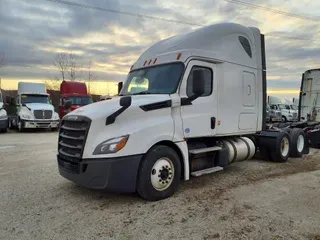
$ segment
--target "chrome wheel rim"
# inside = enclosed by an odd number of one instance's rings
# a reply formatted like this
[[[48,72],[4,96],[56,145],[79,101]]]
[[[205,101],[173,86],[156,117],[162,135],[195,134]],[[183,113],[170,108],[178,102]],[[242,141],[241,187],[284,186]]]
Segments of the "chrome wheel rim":
[[[157,190],[159,191],[163,191],[169,188],[173,181],[174,177],[174,166],[172,162],[169,158],[161,158],[156,161],[151,170],[151,174],[150,174],[152,186]]]

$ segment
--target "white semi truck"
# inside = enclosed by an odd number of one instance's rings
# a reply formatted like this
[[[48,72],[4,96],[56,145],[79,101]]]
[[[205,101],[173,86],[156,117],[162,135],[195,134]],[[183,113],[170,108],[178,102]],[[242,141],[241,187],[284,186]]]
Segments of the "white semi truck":
[[[60,175],[84,187],[119,192],[136,192],[144,198],[153,201],[170,197],[177,189],[180,181],[219,171],[232,162],[245,160],[254,157],[257,148],[266,160],[282,162],[287,160],[289,156],[300,157],[309,150],[304,131],[300,129],[289,131],[268,128],[265,122],[266,108],[266,71],[264,37],[258,29],[231,23],[222,23],[201,28],[186,34],[160,41],[145,51],[133,65],[119,94],[110,100],[98,102],[78,109],[68,114],[62,119],[59,137],[57,158]]]
[[[8,121],[8,116],[6,110],[4,108],[4,103],[2,93],[0,88],[0,132],[7,132],[9,126]]]
[[[272,96],[268,96],[268,102],[270,105],[271,109],[277,111],[281,111],[282,118],[282,122],[293,122],[298,121],[298,112],[297,108],[293,105],[293,103],[286,101],[288,100],[283,101],[279,98]]]
[[[58,129],[60,120],[58,113],[55,112],[53,106],[50,102],[49,96],[46,90],[46,85],[42,83],[38,83],[18,82],[18,93],[15,99],[9,101],[15,106],[16,114],[10,118],[12,128],[15,127],[20,131],[27,129],[48,128],[54,130]]]
[[[300,126],[303,127],[308,135],[312,147],[320,148],[320,69],[312,69],[305,71],[302,75],[301,85],[300,92],[298,110],[299,108],[299,118],[304,124]]]

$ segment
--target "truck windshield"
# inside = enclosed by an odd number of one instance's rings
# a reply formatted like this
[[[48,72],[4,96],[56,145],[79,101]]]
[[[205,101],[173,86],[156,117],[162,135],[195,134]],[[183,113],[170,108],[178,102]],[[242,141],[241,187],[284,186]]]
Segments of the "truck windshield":
[[[290,105],[291,109],[294,110],[298,110],[298,107],[295,105]]]
[[[50,103],[49,98],[47,95],[42,95],[30,94],[26,95],[28,94],[24,94],[22,95],[21,96],[21,104],[36,103],[43,103],[48,104]]]
[[[173,63],[169,64],[151,67],[130,72],[124,85],[119,95],[123,96],[124,95],[150,94],[171,94],[175,92],[179,83],[184,67],[183,63]]]
[[[281,110],[283,109],[290,110],[290,106],[288,105],[283,104],[279,104],[280,111]]]
[[[0,103],[4,102],[3,101],[1,91],[0,94]]]
[[[67,100],[70,100],[72,103],[72,105],[78,105],[82,106],[90,104],[93,102],[91,97],[87,97],[71,96],[73,97],[68,97]]]

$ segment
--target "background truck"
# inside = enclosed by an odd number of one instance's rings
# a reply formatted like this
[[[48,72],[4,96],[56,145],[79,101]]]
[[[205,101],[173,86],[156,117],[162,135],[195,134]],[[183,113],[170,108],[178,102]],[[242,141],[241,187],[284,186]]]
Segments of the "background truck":
[[[12,117],[10,118],[11,126],[16,128],[20,131],[24,131],[25,129],[48,128],[54,130],[58,128],[60,119],[58,113],[55,112],[53,106],[50,102],[49,95],[47,94],[45,84],[41,83],[18,82],[18,95],[14,98],[8,98],[8,102],[14,106],[15,110]]]
[[[232,23],[222,23],[201,28],[185,34],[160,41],[145,51],[133,65],[118,95],[107,101],[101,101],[75,110],[66,115],[62,120],[59,134],[57,160],[60,174],[67,179],[85,187],[118,192],[136,192],[144,198],[153,201],[166,198],[174,194],[178,188],[180,181],[219,171],[229,164],[252,158],[258,149],[263,158],[271,161],[284,162],[290,157],[299,157],[309,152],[308,143],[303,130],[295,128],[289,131],[266,125],[266,70],[264,37],[257,28],[247,27]]]
[[[270,115],[267,118],[267,122],[271,123],[276,122],[281,122],[282,120],[282,114],[280,110],[271,109],[270,105],[268,103],[267,105],[267,115]]]
[[[68,81],[63,81],[60,86],[60,95],[59,114],[60,118],[61,118],[69,112],[74,110],[82,106],[84,106],[93,103],[92,98],[88,93],[86,84],[82,82]],[[71,104],[69,109],[64,109],[64,105],[66,101],[71,101]]]
[[[298,121],[298,113],[297,109],[293,109],[296,107],[291,103],[281,101],[281,99],[273,96],[268,96],[268,102],[270,106],[271,109],[276,111],[280,111],[282,115],[282,122],[291,122]]]
[[[307,133],[312,147],[320,148],[320,69],[311,69],[306,71],[302,75],[301,86],[300,91],[298,111],[299,111],[299,119],[302,121],[300,125]]]
[[[4,105],[4,103],[2,93],[0,88],[0,132],[7,132],[8,128],[9,128],[9,124],[8,117],[6,110],[4,108],[5,103]]]

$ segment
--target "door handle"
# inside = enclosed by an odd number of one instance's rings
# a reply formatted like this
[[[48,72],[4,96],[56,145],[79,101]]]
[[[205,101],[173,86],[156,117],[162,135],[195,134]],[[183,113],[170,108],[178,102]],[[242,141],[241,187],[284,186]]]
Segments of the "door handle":
[[[248,95],[251,95],[251,85],[248,85]]]
[[[217,118],[213,117],[211,119],[211,129],[215,129],[216,123],[216,119]]]

